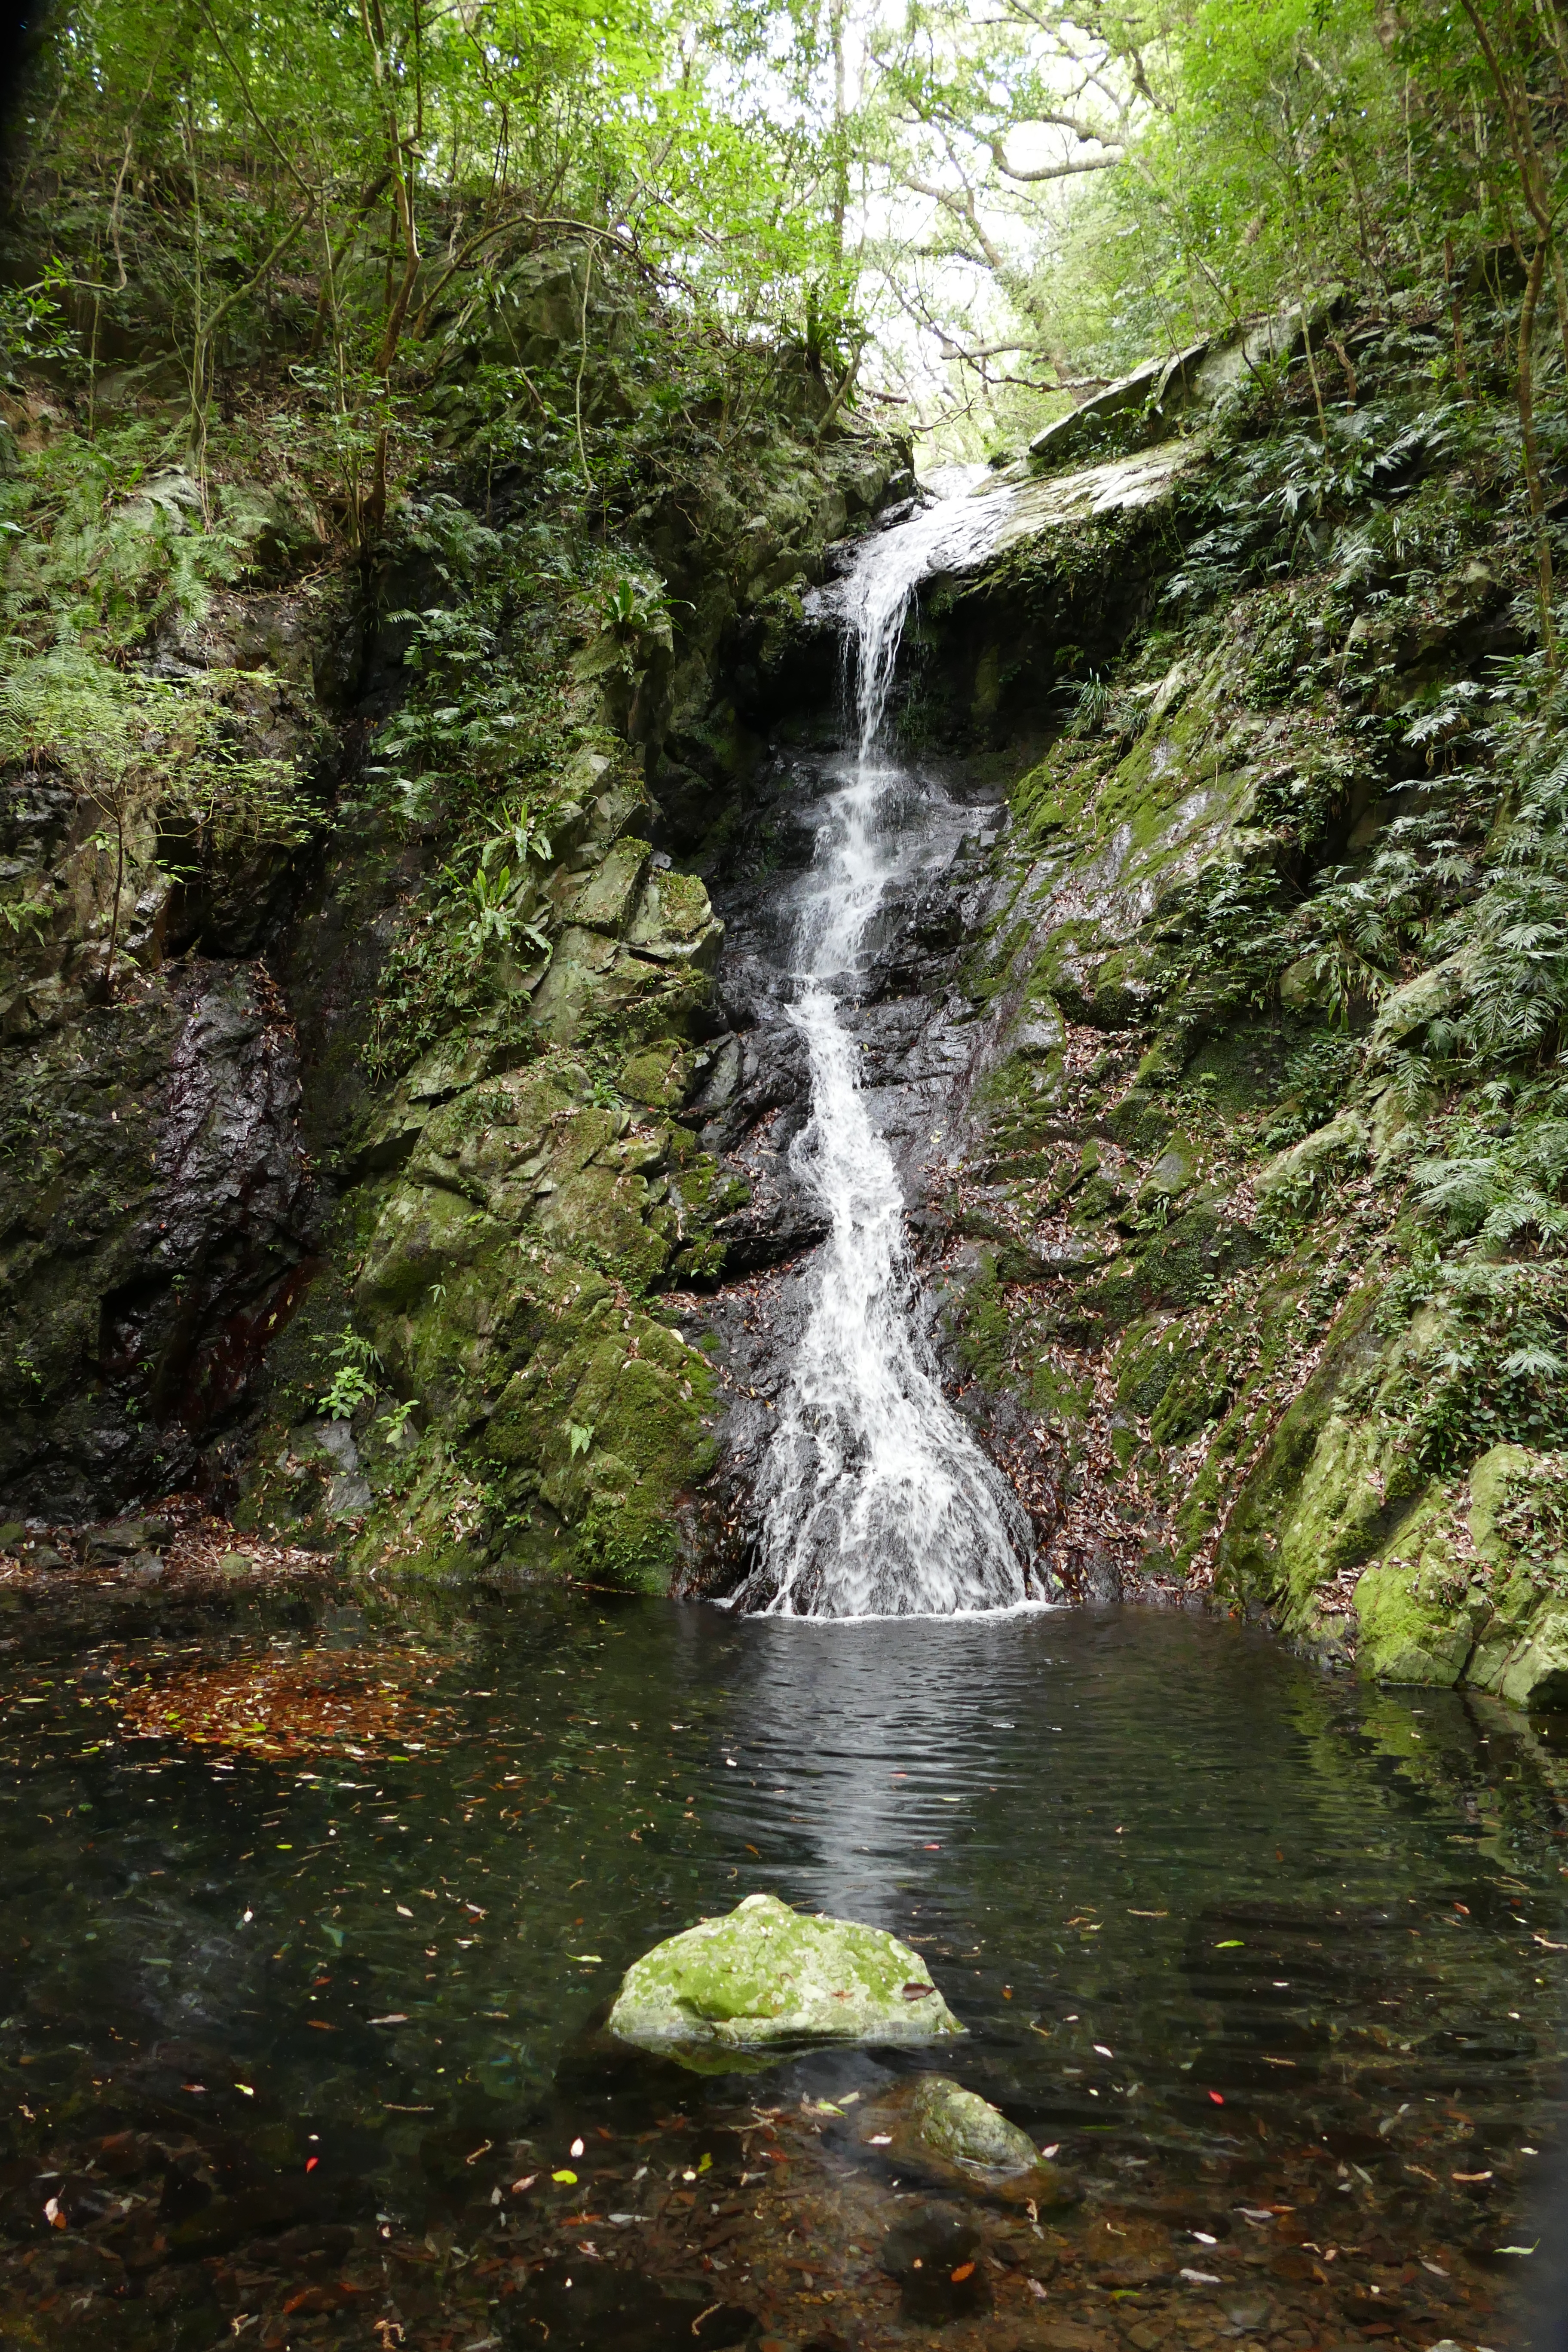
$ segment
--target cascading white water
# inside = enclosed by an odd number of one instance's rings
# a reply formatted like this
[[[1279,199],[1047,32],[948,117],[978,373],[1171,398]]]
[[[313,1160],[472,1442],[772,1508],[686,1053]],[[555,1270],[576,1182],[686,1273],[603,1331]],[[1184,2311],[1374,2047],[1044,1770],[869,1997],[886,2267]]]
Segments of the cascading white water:
[[[825,1617],[939,1614],[1015,1606],[1029,1597],[1026,1527],[1009,1489],[946,1398],[910,1314],[914,1281],[905,1239],[902,1193],[891,1152],[874,1125],[859,1085],[859,1053],[840,1015],[860,976],[868,933],[888,885],[920,861],[920,840],[897,822],[912,781],[878,748],[906,616],[918,582],[939,564],[978,552],[988,543],[1005,500],[962,499],[937,506],[868,542],[832,602],[847,624],[855,659],[856,750],[832,798],[797,935],[799,996],[789,1013],[808,1047],[813,1114],[792,1155],[830,1216],[816,1292],[757,1494],[763,1521],[757,1565],[739,1600],[765,1612]]]

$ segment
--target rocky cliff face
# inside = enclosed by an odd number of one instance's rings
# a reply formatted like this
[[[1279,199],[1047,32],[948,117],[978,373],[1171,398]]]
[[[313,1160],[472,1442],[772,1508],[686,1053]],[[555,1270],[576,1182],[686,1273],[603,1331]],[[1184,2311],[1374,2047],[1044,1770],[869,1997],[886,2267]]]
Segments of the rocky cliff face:
[[[896,446],[816,435],[811,388],[737,441],[726,464],[654,420],[652,492],[619,550],[571,544],[586,519],[521,466],[489,462],[507,415],[468,389],[499,356],[537,366],[582,326],[581,255],[531,257],[453,341],[432,404],[448,457],[356,569],[321,571],[326,517],[245,477],[164,477],[108,503],[110,551],[135,562],[140,599],[111,667],[94,640],[60,682],[42,655],[7,686],[7,892],[5,1430],[0,1509],[50,1523],[109,1515],[171,1488],[199,1485],[250,1528],[430,1570],[552,1567],[662,1587],[681,1555],[684,1500],[712,1464],[710,1367],[658,1302],[665,1286],[712,1283],[745,1188],[677,1117],[733,1059],[712,977],[723,933],[689,856],[738,823],[778,664],[825,547],[910,481]],[[14,506],[38,535],[31,566],[40,619],[79,584],[49,500],[91,457],[69,404],[40,392],[12,403]],[[612,289],[594,314],[606,361],[590,397],[637,422],[644,412]],[[233,523],[241,560],[184,597],[201,499]],[[175,758],[192,750],[214,807],[241,772],[250,824],[205,822]],[[122,427],[130,444],[157,422],[135,411]]]
[[[1531,632],[1530,533],[1506,488],[1507,412],[1432,401],[1438,323],[1414,310],[1399,320],[1347,314],[1334,331],[1356,386],[1327,448],[1297,425],[1306,387],[1188,413],[1181,439],[1022,488],[1013,545],[927,598],[925,665],[912,676],[904,724],[1006,781],[1009,815],[979,908],[963,877],[952,902],[964,931],[955,1036],[968,1039],[947,1147],[922,1170],[933,1280],[946,1285],[956,1359],[992,1402],[998,1448],[1035,1509],[1038,1538],[1068,1590],[1203,1592],[1260,1612],[1321,1653],[1392,1680],[1473,1685],[1533,1706],[1568,1699],[1559,1133],[1548,974],[1558,815],[1551,793],[1553,675]],[[1511,990],[1541,1017],[1501,1027],[1497,1001]],[[1169,423],[1145,410],[1124,422],[1132,448]]]
[[[686,453],[633,520],[634,540],[552,576],[548,517],[525,471],[474,457],[496,439],[460,357],[437,401],[448,465],[355,576],[321,592],[309,517],[238,479],[224,486],[251,566],[136,658],[205,677],[244,757],[293,759],[310,808],[257,837],[126,816],[122,863],[62,727],[7,770],[14,971],[7,986],[7,1507],[57,1520],[203,1481],[247,1525],[423,1573],[568,1572],[647,1589],[712,1589],[744,1564],[748,1498],[822,1228],[787,1157],[809,1106],[777,982],[784,887],[810,858],[815,796],[836,734],[837,647],[801,608],[829,547],[910,494],[899,450],[773,423],[713,465]],[[1551,864],[1550,740],[1557,689],[1519,598],[1529,570],[1501,406],[1433,398],[1441,322],[1415,308],[1321,320],[1346,375],[1327,441],[1316,431],[1296,320],[1112,399],[1013,468],[1009,523],[984,564],[927,586],[899,696],[904,752],[949,810],[946,863],[883,910],[876,987],[857,1019],[868,1084],[900,1157],[931,1315],[957,1390],[1030,1510],[1042,1561],[1066,1595],[1216,1595],[1373,1674],[1479,1685],[1535,1706],[1568,1697],[1563,1312],[1550,1019],[1509,1044],[1482,1017],[1510,984],[1505,884]],[[534,360],[576,300],[571,258],[529,268],[471,331]],[[39,410],[14,417],[32,467],[70,432]],[[635,370],[616,363],[599,388],[639,430]],[[135,521],[178,553],[182,492]]]

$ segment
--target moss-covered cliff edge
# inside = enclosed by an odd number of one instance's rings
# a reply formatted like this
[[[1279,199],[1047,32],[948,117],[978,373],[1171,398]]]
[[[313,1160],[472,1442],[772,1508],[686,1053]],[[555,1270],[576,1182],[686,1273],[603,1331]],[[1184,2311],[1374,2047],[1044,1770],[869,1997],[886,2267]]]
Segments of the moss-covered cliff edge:
[[[948,582],[928,604],[928,658],[905,710],[908,732],[963,745],[1008,776],[1012,816],[964,978],[975,1037],[962,1150],[929,1168],[957,1236],[942,1250],[959,1358],[1002,1407],[998,1438],[1033,1506],[1042,1546],[1071,1589],[1112,1591],[1131,1577],[1259,1611],[1322,1654],[1392,1680],[1474,1685],[1534,1706],[1568,1703],[1568,1297],[1563,1269],[1563,791],[1560,660],[1541,637],[1535,549],[1504,362],[1518,295],[1478,283],[1459,320],[1421,298],[1342,303],[1319,328],[1342,357],[1325,435],[1302,350],[1218,399],[1107,425],[1110,447],[1167,435],[1164,488],[1146,505],[1025,534],[981,575]],[[1454,339],[1465,332],[1497,369],[1452,378]],[[1081,511],[1114,467],[1055,485]]]
[[[40,374],[15,376],[6,401],[10,641],[1,710],[5,790],[4,1429],[0,1498],[8,1530],[104,1517],[192,1484],[232,1507],[239,1527],[442,1573],[495,1562],[662,1588],[680,1557],[683,1500],[712,1464],[711,1373],[658,1305],[664,1286],[713,1281],[724,1255],[714,1228],[742,1193],[679,1119],[718,1050],[712,971],[723,933],[689,859],[735,825],[773,677],[826,543],[863,524],[907,471],[907,451],[824,420],[830,394],[795,353],[750,415],[711,415],[672,329],[571,247],[529,257],[455,320],[415,405],[425,437],[384,520],[333,515],[329,425],[279,362],[195,463],[179,457],[180,401],[153,368],[89,401]],[[530,390],[580,333],[599,351],[588,399],[541,425]],[[615,499],[575,478],[571,455],[615,467]]]

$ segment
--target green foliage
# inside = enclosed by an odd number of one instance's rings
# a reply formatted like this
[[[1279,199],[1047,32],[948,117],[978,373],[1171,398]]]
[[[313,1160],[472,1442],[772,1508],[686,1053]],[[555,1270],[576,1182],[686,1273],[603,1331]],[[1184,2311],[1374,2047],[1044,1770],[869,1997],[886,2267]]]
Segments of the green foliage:
[[[1265,1129],[1261,1140],[1268,1151],[1279,1151],[1323,1124],[1343,1099],[1362,1064],[1362,1049],[1357,1042],[1342,1034],[1315,1034],[1287,1057],[1281,1076],[1282,1109]]]
[[[760,327],[830,336],[841,331],[852,286],[842,264],[841,129],[830,126],[832,79],[813,17],[786,6],[711,10],[695,39],[688,17],[653,0],[602,10],[583,0],[489,0],[481,20],[402,0],[359,12],[215,0],[173,31],[123,0],[84,0],[50,15],[41,37],[35,117],[49,124],[50,151],[32,157],[72,289],[92,312],[89,354],[111,331],[157,316],[186,367],[191,438],[201,458],[218,374],[270,336],[280,312],[300,340],[297,383],[320,407],[316,454],[336,475],[347,539],[357,546],[380,524],[391,435],[404,429],[387,383],[397,361],[418,367],[508,259],[567,233],[585,241],[602,277],[618,268],[679,292],[693,337],[743,344]]]
[[[1499,1098],[1489,1118],[1462,1115],[1449,1122],[1442,1151],[1419,1160],[1411,1170],[1414,1192],[1422,1206],[1450,1233],[1501,1252],[1527,1242],[1541,1255],[1560,1254],[1568,1236],[1568,1091],[1553,1079],[1526,1089],[1508,1112],[1502,1109],[1507,1089],[1491,1089]]]
[[[373,1375],[382,1372],[381,1358],[369,1339],[347,1329],[325,1351],[328,1362],[335,1368],[327,1389],[317,1402],[317,1411],[334,1422],[350,1420],[361,1404],[373,1401],[378,1391],[378,1381]]]
[[[479,952],[490,943],[505,948],[519,934],[541,952],[549,953],[549,939],[538,927],[525,920],[511,903],[514,894],[513,876],[509,865],[490,869],[482,859],[465,886],[452,867],[443,869],[448,881],[471,911],[463,934],[471,949]],[[519,877],[518,890],[526,889],[530,878],[525,874]]]
[[[593,601],[603,627],[629,635],[643,632],[667,617],[670,606],[662,583],[641,576],[620,573],[597,586]]]
[[[30,364],[76,358],[79,353],[78,337],[66,321],[58,297],[69,276],[58,257],[51,257],[38,280],[29,286],[0,288],[0,354],[7,362]]]
[[[1415,467],[1436,463],[1454,451],[1458,423],[1453,409],[1440,404],[1413,419],[1393,403],[1329,417],[1326,439],[1300,428],[1257,432],[1255,419],[1246,417],[1216,447],[1216,462],[1179,501],[1184,542],[1183,561],[1162,588],[1164,604],[1190,615],[1240,591],[1319,564],[1335,542],[1335,533],[1356,510],[1361,532],[1342,543],[1341,583],[1352,584],[1380,546],[1377,501],[1395,501],[1405,494]],[[1407,565],[1415,549],[1400,548]]]
[[[0,611],[10,628],[39,647],[85,638],[116,656],[142,651],[162,626],[201,622],[216,589],[238,577],[264,520],[238,492],[214,487],[204,511],[202,488],[187,470],[159,463],[159,442],[145,425],[132,425],[87,436],[62,434],[10,479],[0,480],[0,517],[14,527],[8,536]]]
[[[321,809],[303,786],[293,761],[245,753],[243,727],[229,704],[237,688],[269,684],[266,675],[213,668],[181,685],[112,666],[81,646],[62,645],[30,659],[15,640],[0,659],[0,763],[47,764],[59,768],[89,802],[121,824],[142,814],[176,826],[192,853],[221,859],[264,845],[286,849],[300,846],[320,828]]]
[[[1568,1551],[1568,1453],[1549,1451],[1531,1465],[1527,1477],[1497,1513],[1497,1528],[1521,1556],[1529,1572],[1544,1581],[1550,1557]]]
[[[1419,1259],[1391,1288],[1384,1308],[1385,1320],[1424,1309],[1402,1352],[1396,1373],[1379,1401],[1379,1411],[1415,1467],[1442,1475],[1463,1469],[1493,1444],[1513,1441],[1549,1448],[1568,1443],[1568,1269],[1561,1264],[1443,1261],[1435,1255]]]
[[[54,912],[54,902],[47,898],[30,898],[18,900],[0,899],[0,922],[15,940],[30,931],[37,935],[44,930]]]

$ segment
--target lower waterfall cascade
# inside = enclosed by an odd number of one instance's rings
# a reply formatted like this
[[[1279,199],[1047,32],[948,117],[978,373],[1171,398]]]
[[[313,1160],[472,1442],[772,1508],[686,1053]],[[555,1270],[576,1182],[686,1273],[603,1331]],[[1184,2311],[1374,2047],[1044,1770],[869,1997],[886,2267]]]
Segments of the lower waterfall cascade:
[[[829,1220],[813,1302],[755,1496],[761,1528],[756,1562],[733,1603],[763,1613],[827,1618],[957,1614],[1016,1607],[1032,1600],[1027,1525],[1008,1486],[946,1396],[912,1312],[914,1279],[905,1236],[903,1192],[895,1161],[861,1087],[860,1051],[844,1018],[866,976],[868,940],[889,885],[921,867],[917,785],[884,744],[886,710],[905,624],[921,577],[988,544],[1006,501],[995,497],[946,499],[864,543],[848,575],[821,601],[845,625],[853,686],[854,751],[839,762],[794,941],[795,998],[787,1014],[807,1046],[813,1113],[790,1154]]]

